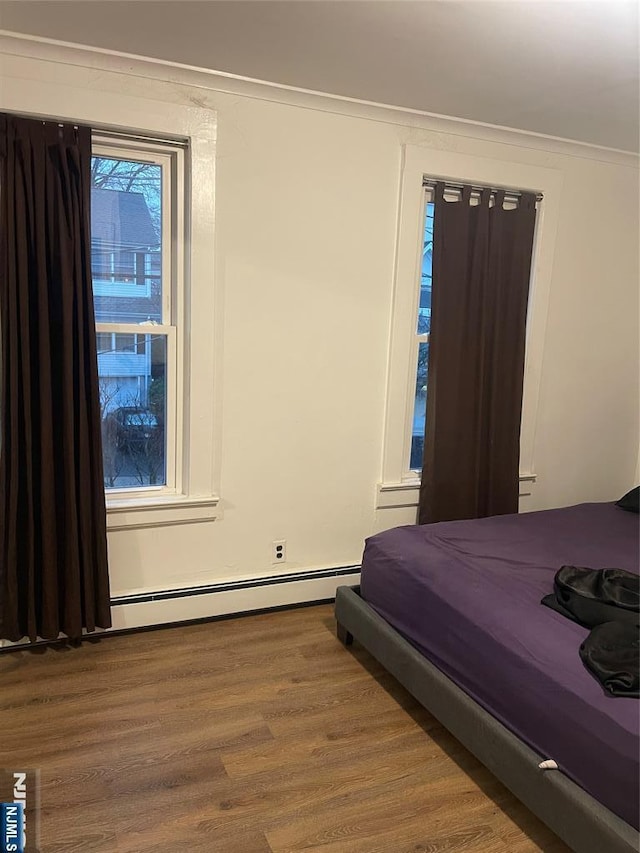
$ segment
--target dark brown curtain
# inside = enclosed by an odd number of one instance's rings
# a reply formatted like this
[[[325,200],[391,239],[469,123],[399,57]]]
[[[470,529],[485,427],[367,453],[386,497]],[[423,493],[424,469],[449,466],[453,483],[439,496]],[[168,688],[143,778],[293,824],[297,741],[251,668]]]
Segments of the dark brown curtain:
[[[480,517],[518,512],[520,427],[525,349],[525,327],[535,220],[535,195],[523,193],[516,209],[504,209],[504,192],[493,193],[488,189],[481,192],[479,205],[471,205],[472,189],[464,186],[459,201],[445,201],[443,182],[435,187],[434,219],[433,284],[425,446],[419,512],[420,523]]]
[[[2,348],[0,403],[0,637],[11,640],[57,637],[60,632],[72,637],[111,624],[106,542],[106,522],[102,467],[99,397],[90,257],[90,129],[0,115],[0,329]]]

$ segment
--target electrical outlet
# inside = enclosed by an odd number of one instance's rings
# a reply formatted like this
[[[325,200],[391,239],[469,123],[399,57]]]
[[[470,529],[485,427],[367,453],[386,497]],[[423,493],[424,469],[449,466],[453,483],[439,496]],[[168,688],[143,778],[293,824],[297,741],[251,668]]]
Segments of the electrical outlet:
[[[282,563],[286,562],[286,540],[276,540],[272,542],[272,564]]]

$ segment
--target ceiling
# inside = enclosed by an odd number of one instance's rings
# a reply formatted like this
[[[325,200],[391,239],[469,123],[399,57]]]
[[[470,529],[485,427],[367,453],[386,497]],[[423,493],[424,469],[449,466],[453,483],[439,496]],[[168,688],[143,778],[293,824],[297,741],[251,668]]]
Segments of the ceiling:
[[[80,0],[76,2],[0,0],[0,28],[122,51],[350,97],[527,130],[632,151],[638,151],[640,89],[638,3],[633,0],[355,0],[231,0],[227,2]]]

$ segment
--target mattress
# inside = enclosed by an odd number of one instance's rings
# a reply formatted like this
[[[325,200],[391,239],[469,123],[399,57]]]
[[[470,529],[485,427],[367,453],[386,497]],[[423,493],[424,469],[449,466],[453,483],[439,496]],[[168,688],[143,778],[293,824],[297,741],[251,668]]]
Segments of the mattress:
[[[638,573],[638,516],[610,504],[584,504],[560,510],[397,528],[368,538],[362,562],[361,595],[378,613],[446,675],[543,758],[555,760],[560,770],[604,805],[637,829],[639,824],[639,752],[640,700],[610,696],[583,666],[578,649],[589,631],[539,603],[542,597],[553,590],[554,573],[564,564],[601,568],[621,568]]]

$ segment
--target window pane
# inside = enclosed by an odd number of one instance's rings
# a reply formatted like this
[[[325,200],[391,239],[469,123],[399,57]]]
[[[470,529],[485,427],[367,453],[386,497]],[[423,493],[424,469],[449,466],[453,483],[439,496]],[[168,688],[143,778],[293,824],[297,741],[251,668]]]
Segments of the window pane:
[[[97,322],[136,323],[152,320],[162,323],[162,265],[161,246],[162,224],[162,166],[144,161],[93,156],[92,161],[92,201],[91,220],[92,242],[92,272],[96,318]]]
[[[167,340],[165,335],[137,335],[137,350],[134,335],[113,334],[115,347],[98,351],[102,424],[103,458],[105,488],[139,488],[145,486],[164,485],[166,481],[166,441],[165,437]],[[142,338],[145,344],[140,352]]]
[[[136,352],[136,336],[133,334],[119,334],[115,336],[115,350],[119,352]]]
[[[424,231],[422,261],[420,294],[417,331],[421,334],[429,333],[430,329],[431,308],[432,276],[433,232],[434,204],[430,202],[426,206],[425,227]]]
[[[415,391],[410,463],[410,470],[421,471],[423,459],[426,413],[428,374],[429,343],[419,343],[418,362]]]
[[[99,355],[110,352],[113,348],[113,342],[111,333],[97,333],[97,351]]]

